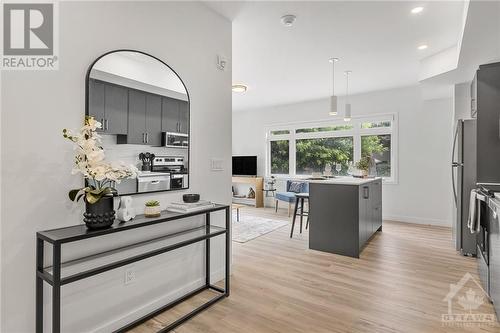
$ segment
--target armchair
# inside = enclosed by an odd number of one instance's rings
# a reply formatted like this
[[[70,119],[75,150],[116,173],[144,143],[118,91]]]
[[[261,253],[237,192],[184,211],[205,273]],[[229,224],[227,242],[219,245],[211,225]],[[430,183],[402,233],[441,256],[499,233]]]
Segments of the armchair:
[[[290,218],[291,210],[291,204],[295,202],[296,198],[295,193],[309,193],[309,186],[308,182],[303,182],[297,181],[287,180],[286,185],[286,192],[276,192],[276,203],[275,210],[277,213],[279,201],[283,201],[288,203],[288,215]]]

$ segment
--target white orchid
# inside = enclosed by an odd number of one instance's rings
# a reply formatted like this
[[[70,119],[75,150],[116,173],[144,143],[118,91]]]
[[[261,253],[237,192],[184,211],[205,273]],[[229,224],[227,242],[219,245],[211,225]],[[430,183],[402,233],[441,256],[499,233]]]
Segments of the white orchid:
[[[93,150],[85,154],[87,157],[90,162],[91,160],[91,164],[94,163],[103,161],[105,159],[105,155],[103,150]]]
[[[138,170],[134,165],[126,165],[122,162],[116,163],[110,163],[105,161],[105,155],[104,150],[101,145],[101,137],[95,131],[103,125],[92,117],[86,116],[84,125],[79,132],[74,134],[67,129],[63,129],[63,137],[72,141],[75,145],[75,164],[72,170],[72,174],[81,173],[87,179],[91,180],[93,184],[87,187],[70,191],[69,195],[71,200],[79,200],[84,194],[86,199],[90,203],[95,203],[104,195],[117,192],[113,187],[113,183],[118,183],[123,179],[132,178],[136,178]],[[83,191],[85,192],[77,197],[78,192]]]

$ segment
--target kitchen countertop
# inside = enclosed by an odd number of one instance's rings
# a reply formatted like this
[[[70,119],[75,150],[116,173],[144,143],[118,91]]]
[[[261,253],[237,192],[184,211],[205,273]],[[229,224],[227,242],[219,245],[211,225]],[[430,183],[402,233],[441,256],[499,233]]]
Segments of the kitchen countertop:
[[[311,183],[339,185],[352,185],[356,186],[361,185],[375,181],[381,179],[381,177],[370,178],[366,178],[344,177],[336,177],[338,178],[333,178],[322,180],[317,180],[307,179],[301,180]]]

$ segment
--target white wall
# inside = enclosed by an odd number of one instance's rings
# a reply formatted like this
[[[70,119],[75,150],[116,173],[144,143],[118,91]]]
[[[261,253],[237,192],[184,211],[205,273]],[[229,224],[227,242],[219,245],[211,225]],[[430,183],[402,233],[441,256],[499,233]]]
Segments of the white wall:
[[[0,190],[0,321],[2,324],[3,312],[2,302],[3,292],[3,282],[2,275],[3,259],[2,225],[3,221],[2,206],[3,201],[2,198],[2,191]],[[2,174],[2,167],[1,158],[3,155],[2,144],[3,140],[0,134],[0,189],[2,188],[3,187]],[[0,103],[0,129],[3,125],[2,122],[2,118],[3,110],[2,103]],[[0,71],[0,93],[2,90],[2,71]],[[0,325],[0,331],[1,329],[1,324]],[[1,98],[1,93],[0,96]]]
[[[200,192],[203,198],[222,203],[230,203],[231,109],[231,69],[221,73],[215,66],[216,53],[231,58],[231,23],[200,4],[192,2],[61,2],[60,7],[60,67],[58,71],[14,71],[2,73],[1,174],[2,181],[1,196],[1,248],[2,318],[0,331],[7,333],[25,333],[34,331],[35,267],[35,231],[78,224],[82,221],[83,204],[70,202],[67,197],[68,190],[83,185],[80,177],[71,175],[73,147],[61,135],[62,128],[78,128],[82,124],[84,113],[84,80],[87,69],[94,59],[107,51],[126,48],[144,51],[156,56],[171,66],[185,82],[191,98],[191,190],[183,192],[135,196],[135,206],[140,209],[146,199],[159,198],[163,206],[187,192]],[[63,287],[62,332],[110,331],[179,293],[202,283],[203,271],[202,244],[135,264],[137,282],[124,286],[124,268],[108,272],[84,281]],[[71,258],[79,252],[92,252],[150,234],[182,229],[203,222],[197,218],[161,227],[127,233],[92,242],[81,242],[67,249]],[[221,277],[223,250],[222,238],[213,245],[215,279]],[[210,157],[223,158],[226,169],[218,173],[210,170]],[[46,319],[50,317],[50,302],[46,299]],[[222,223],[222,216],[218,215],[214,223]]]
[[[419,86],[356,95],[351,97],[353,117],[375,114],[397,113],[399,117],[399,177],[398,184],[383,186],[383,208],[384,218],[407,222],[444,225],[451,225],[452,200],[450,167],[451,145],[451,129],[453,109],[453,98],[423,100]],[[328,119],[329,99],[323,99],[303,103],[237,112],[233,113],[233,155],[258,155],[258,174],[265,175],[265,126],[278,123],[321,120]],[[343,105],[341,97],[338,105]]]

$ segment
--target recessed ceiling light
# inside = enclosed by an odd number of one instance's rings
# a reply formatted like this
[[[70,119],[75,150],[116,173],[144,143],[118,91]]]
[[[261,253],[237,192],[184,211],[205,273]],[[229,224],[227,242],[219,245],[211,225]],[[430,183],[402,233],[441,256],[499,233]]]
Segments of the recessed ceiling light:
[[[291,27],[294,23],[296,19],[296,16],[291,14],[288,14],[281,17],[281,22],[284,26],[289,27]]]
[[[247,91],[248,87],[246,85],[242,84],[235,84],[233,85],[232,86],[232,91],[238,93],[242,93]]]
[[[417,14],[422,12],[424,8],[420,6],[418,7],[416,7],[411,10],[412,15],[413,14]]]
[[[428,48],[428,45],[424,44],[419,46],[416,48],[419,50],[424,50]]]

